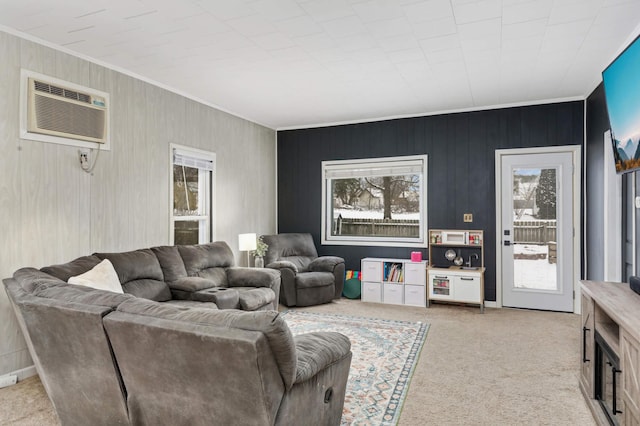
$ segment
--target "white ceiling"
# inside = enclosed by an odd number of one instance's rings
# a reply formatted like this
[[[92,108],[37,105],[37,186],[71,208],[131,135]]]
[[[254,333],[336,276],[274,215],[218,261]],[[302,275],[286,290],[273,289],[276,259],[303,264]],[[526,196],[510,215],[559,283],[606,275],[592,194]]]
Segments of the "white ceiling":
[[[640,0],[178,0],[0,0],[0,24],[15,32],[53,44],[115,68],[120,69],[264,125],[277,129],[421,114],[584,97],[599,83],[601,72],[635,33],[640,23]]]

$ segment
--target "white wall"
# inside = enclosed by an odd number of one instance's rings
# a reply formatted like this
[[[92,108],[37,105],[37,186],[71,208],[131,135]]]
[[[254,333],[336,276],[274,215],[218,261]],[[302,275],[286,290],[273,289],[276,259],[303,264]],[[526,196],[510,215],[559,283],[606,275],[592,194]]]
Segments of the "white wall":
[[[0,192],[0,277],[10,277],[16,269],[26,266],[40,267],[63,262],[98,251],[122,251],[169,243],[169,143],[175,143],[215,152],[217,156],[215,199],[216,240],[226,240],[234,251],[237,261],[243,262],[247,254],[238,252],[237,235],[245,232],[274,233],[276,204],[275,171],[275,131],[201,104],[139,80],[47,47],[0,32]],[[111,151],[101,153],[93,176],[84,173],[79,166],[77,148],[19,139],[19,85],[21,67],[111,94]],[[0,375],[26,367],[32,364],[5,292],[0,289]]]

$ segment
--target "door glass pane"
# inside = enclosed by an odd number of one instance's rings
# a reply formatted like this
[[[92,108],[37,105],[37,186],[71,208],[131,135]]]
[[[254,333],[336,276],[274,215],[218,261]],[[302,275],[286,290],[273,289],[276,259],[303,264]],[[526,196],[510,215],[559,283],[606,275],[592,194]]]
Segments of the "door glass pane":
[[[173,175],[174,179],[174,216],[194,216],[201,215],[199,203],[199,169],[178,165],[174,165]]]
[[[513,169],[513,239],[514,287],[524,289],[551,290],[558,290],[557,265],[557,240],[556,236],[557,224],[556,195],[557,191],[556,176],[556,168]]]

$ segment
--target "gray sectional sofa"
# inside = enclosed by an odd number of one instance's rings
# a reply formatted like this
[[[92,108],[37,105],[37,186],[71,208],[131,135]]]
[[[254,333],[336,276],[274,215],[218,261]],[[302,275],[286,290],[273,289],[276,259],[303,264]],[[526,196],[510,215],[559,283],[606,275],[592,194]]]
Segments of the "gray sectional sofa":
[[[216,424],[253,425],[340,424],[351,355],[349,339],[339,333],[321,332],[293,336],[282,316],[276,311],[279,280],[277,271],[233,267],[233,257],[225,242],[206,245],[152,248],[123,253],[105,253],[82,257],[66,264],[37,269],[25,267],[3,281],[42,382],[63,425],[179,425],[209,425]],[[125,292],[121,294],[67,283],[68,279],[97,265],[103,259],[110,259]]]
[[[89,256],[84,256],[64,264],[45,267],[39,270],[32,268],[23,268],[14,274],[24,287],[30,287],[29,280],[34,280],[33,275],[41,275],[37,280],[68,281],[71,277],[85,273],[106,258],[112,263],[124,292],[139,297],[155,301],[185,306],[192,305],[203,307],[202,302],[211,303],[207,307],[224,309],[233,308],[245,310],[278,309],[280,286],[280,278],[279,273],[265,269],[235,267],[233,254],[226,242],[215,242],[208,244],[181,246],[162,246],[118,253],[95,253]]]

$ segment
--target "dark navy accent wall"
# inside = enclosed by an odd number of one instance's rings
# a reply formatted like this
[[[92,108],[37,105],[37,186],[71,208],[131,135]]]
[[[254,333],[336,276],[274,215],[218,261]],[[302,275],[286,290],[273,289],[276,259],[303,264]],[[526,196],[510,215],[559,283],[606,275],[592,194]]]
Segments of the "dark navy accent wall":
[[[584,145],[584,103],[579,101],[570,102],[382,121],[377,122],[278,132],[278,232],[311,232],[319,253],[345,257],[347,269],[360,270],[360,259],[364,257],[392,257],[409,258],[412,248],[321,245],[321,160],[333,160],[428,154],[428,228],[481,229],[485,231],[485,295],[487,300],[495,301],[496,254],[495,249],[495,149],[573,145]],[[473,213],[473,224],[463,223],[463,213]],[[423,258],[427,257],[427,250],[423,249]]]

